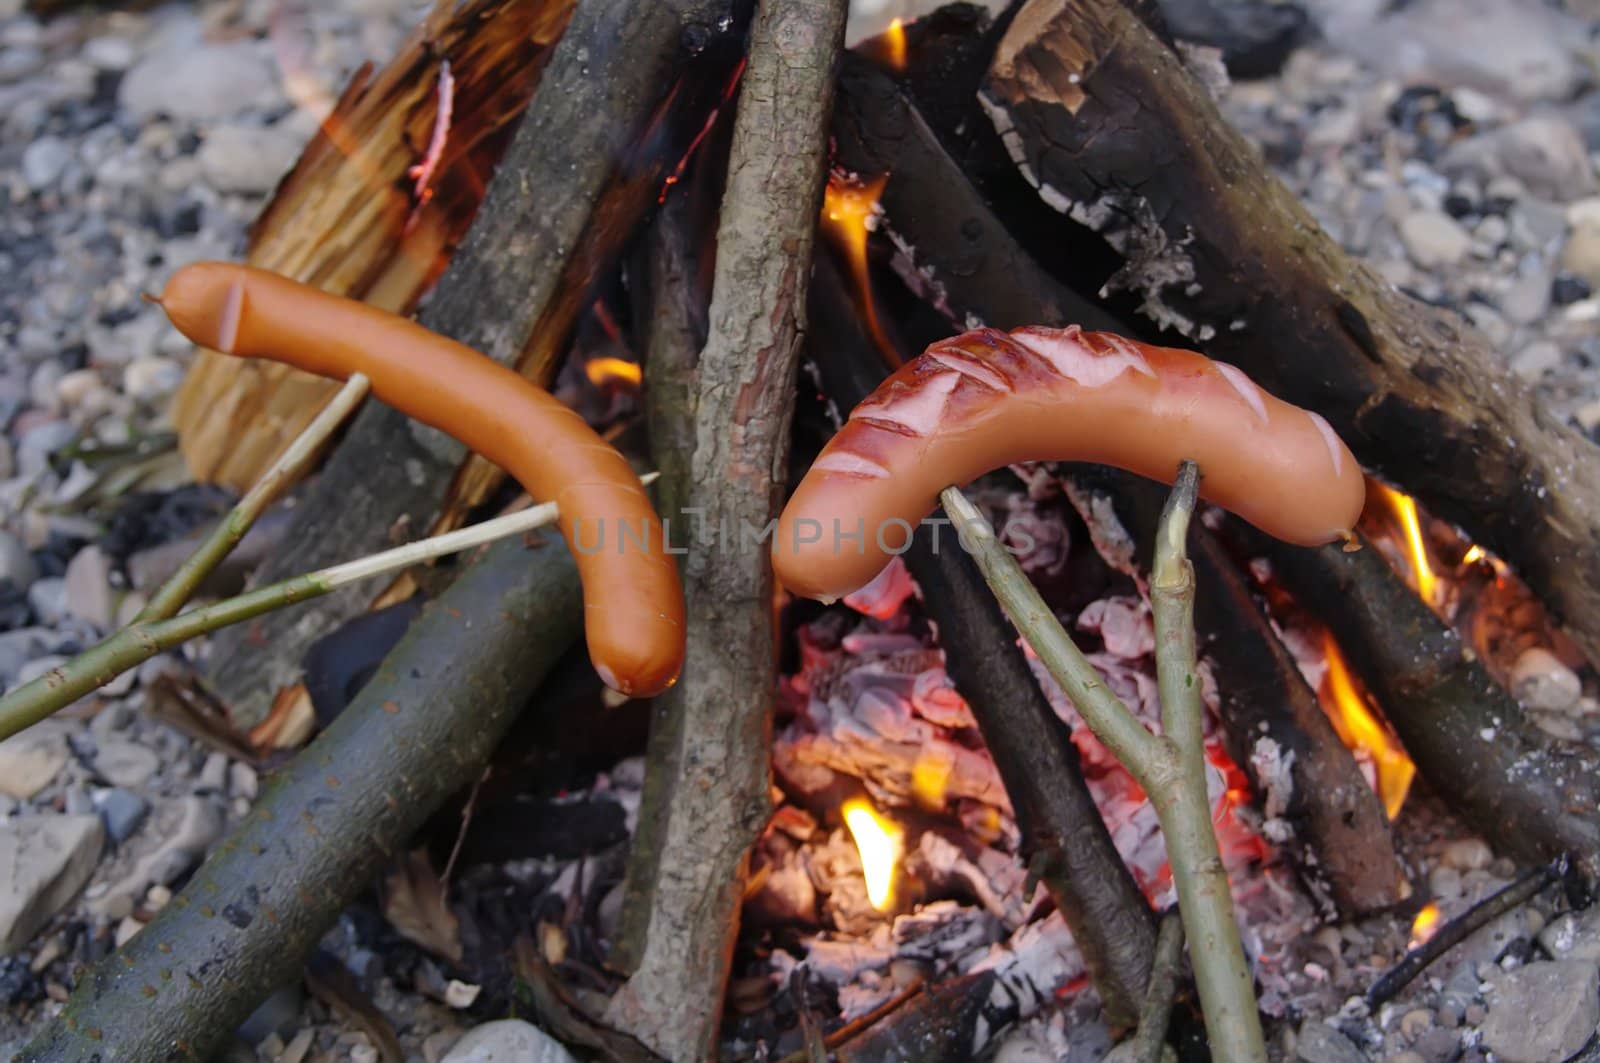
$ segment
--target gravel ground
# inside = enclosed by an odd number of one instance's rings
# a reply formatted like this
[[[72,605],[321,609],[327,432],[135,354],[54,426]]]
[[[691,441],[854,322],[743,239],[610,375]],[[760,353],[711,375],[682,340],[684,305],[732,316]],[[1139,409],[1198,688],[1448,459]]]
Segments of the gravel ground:
[[[162,408],[181,379],[189,348],[140,297],[186,261],[239,254],[247,225],[316,125],[315,109],[361,61],[387,58],[424,5],[414,0],[348,0],[320,5],[228,0],[37,20],[0,0],[0,682],[9,686],[40,674],[135,611],[152,552],[218,512],[225,498],[184,484]],[[1595,91],[1596,4],[1504,0],[1319,0],[1306,6],[1310,29],[1278,75],[1227,89],[1226,106],[1328,229],[1398,287],[1463,314],[1487,335],[1510,369],[1534,383],[1548,412],[1600,437],[1600,92]],[[256,795],[256,770],[209,742],[159,721],[153,711],[187,665],[171,655],[114,684],[108,695],[0,747],[0,1058],[63,999],[73,965],[99,957],[150,917]],[[1600,1022],[1600,916],[1560,916],[1536,905],[1506,918],[1374,1018],[1345,1008],[1346,992],[1404,947],[1407,928],[1392,920],[1360,927],[1326,927],[1307,940],[1306,962],[1326,974],[1327,990],[1303,1025],[1277,1047],[1303,1060],[1566,1059]],[[1486,847],[1424,811],[1407,830],[1412,855],[1447,912],[1487,892],[1512,874]],[[378,1058],[356,1027],[292,993],[277,997],[254,1029],[260,1058]],[[404,1034],[408,1057],[437,1059],[479,1014],[463,1015],[459,994],[402,992],[380,970],[368,990]],[[524,1023],[476,1034],[483,1039],[533,1037]],[[489,1058],[483,1049],[457,1046],[455,1059]],[[1049,1024],[1028,1035],[1049,1051]],[[364,947],[354,922],[337,933]]]

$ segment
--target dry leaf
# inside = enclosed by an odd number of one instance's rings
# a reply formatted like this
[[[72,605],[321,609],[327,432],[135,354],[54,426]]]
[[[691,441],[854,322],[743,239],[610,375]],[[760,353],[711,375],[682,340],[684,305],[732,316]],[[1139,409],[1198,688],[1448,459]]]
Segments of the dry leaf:
[[[451,963],[461,964],[463,956],[458,919],[448,907],[444,886],[433,868],[425,850],[410,852],[384,881],[383,913],[391,925],[403,936]]]

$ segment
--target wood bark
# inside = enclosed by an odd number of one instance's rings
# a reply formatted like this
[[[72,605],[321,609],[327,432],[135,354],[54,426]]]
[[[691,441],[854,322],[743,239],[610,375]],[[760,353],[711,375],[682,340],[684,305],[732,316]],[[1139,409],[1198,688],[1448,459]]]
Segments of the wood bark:
[[[1218,668],[1224,722],[1234,754],[1264,800],[1268,791],[1251,762],[1249,752],[1264,734],[1294,756],[1292,797],[1283,817],[1296,831],[1288,843],[1301,868],[1315,873],[1342,912],[1357,913],[1385,908],[1402,897],[1406,884],[1381,807],[1279,640],[1266,624],[1232,568],[1219,565],[1214,544],[1203,529],[1196,529],[1197,619]],[[1017,241],[1010,228],[993,214],[901,86],[865,62],[846,62],[833,126],[839,160],[855,170],[890,174],[881,199],[887,214],[882,224],[957,322],[975,318],[1000,328],[1073,323],[1127,333],[1127,329],[1107,311],[1058,284]],[[1085,474],[1068,472],[1072,482],[1108,496],[1128,519],[1147,566],[1165,491],[1109,469]]]
[[[399,314],[411,312],[469,226],[483,198],[486,182],[509,142],[509,131],[533,94],[550,51],[568,22],[575,0],[470,0],[461,4],[441,3],[406,41],[394,59],[374,76],[367,67],[356,75],[253,225],[247,262]],[[250,487],[320,410],[339,383],[271,362],[244,360],[201,350],[190,368],[171,408],[183,455],[194,478],[242,492]],[[452,80],[450,126],[424,201],[408,171],[425,156],[439,113],[441,64],[448,62]]]
[[[727,0],[595,0],[581,4],[552,56],[473,227],[418,319],[427,326],[518,368],[537,383],[548,384],[593,272],[622,251],[620,241],[654,205],[662,181],[722,97],[740,27]],[[487,463],[471,465],[450,485],[466,453],[460,444],[374,402],[361,412],[299,506],[286,548],[257,574],[258,584],[360,555],[459,521],[494,485]],[[241,726],[250,727],[265,716],[277,691],[295,681],[304,649],[319,636],[362,608],[362,602],[341,602],[256,621],[218,638],[211,680]],[[446,517],[435,518],[446,495]],[[641,143],[657,149],[641,156]]]
[[[1595,661],[1600,659],[1600,457],[1590,441],[1542,412],[1529,387],[1502,367],[1485,342],[1457,316],[1413,301],[1380,280],[1324,233],[1248,142],[1230,127],[1205,89],[1171,50],[1117,0],[1028,0],[1004,34],[983,91],[983,100],[1016,162],[1047,203],[1101,232],[1127,263],[1112,285],[1136,289],[1153,319],[1178,329],[1218,358],[1235,363],[1275,395],[1324,414],[1361,460],[1511,563]]]
[[[970,706],[1011,802],[1022,839],[1022,856],[1061,911],[1090,970],[1110,1020],[1127,1026],[1136,1022],[1152,962],[1156,935],[1153,913],[1118,852],[1086,784],[1069,730],[1062,724],[1036,680],[1011,626],[972,560],[946,534],[938,546],[923,527],[903,559],[920,588],[923,609],[936,626],[949,673]],[[813,290],[813,350],[826,397],[842,412],[851,409],[883,379],[883,364],[862,331],[832,264],[819,255]]]
[[[1600,754],[1557,740],[1537,727],[1489,674],[1479,657],[1403,583],[1373,545],[1349,553],[1337,545],[1303,551],[1241,528],[1239,534],[1251,550],[1271,559],[1275,572],[1294,596],[1327,625],[1354,671],[1379,704],[1424,781],[1496,849],[1523,862],[1547,861],[1567,853],[1591,880],[1600,870]]]
[[[497,741],[581,629],[581,590],[570,555],[558,541],[531,550],[515,539],[490,547],[436,603],[428,607],[354,702],[272,782],[255,808],[153,922],[81,978],[63,1013],[22,1054],[28,1061],[127,1061],[212,1059],[261,999],[296,975],[323,934],[439,804],[478,777]]]
[[[826,130],[846,11],[844,0],[764,0],[759,4],[738,104],[719,228],[709,337],[698,364],[695,449],[689,495],[711,535],[695,534],[684,561],[689,646],[682,680],[672,696],[682,699],[682,740],[661,868],[640,965],[608,1009],[611,1020],[671,1060],[714,1057],[725,984],[732,958],[749,847],[759,837],[770,809],[769,753],[776,682],[772,573],[765,539],[749,547],[741,541],[744,527],[760,533],[779,512],[785,485],[796,362],[805,329],[807,285],[826,162]]]

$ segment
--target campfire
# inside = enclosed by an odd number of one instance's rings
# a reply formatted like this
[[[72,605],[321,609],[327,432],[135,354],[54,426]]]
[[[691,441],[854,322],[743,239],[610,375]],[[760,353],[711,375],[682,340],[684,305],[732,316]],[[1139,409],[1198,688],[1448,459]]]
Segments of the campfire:
[[[520,539],[455,568],[418,566],[296,617],[240,607],[212,643],[200,715],[266,757],[332,719],[226,851],[341,870],[309,885],[295,941],[266,936],[284,896],[217,908],[252,941],[249,966],[281,975],[380,869],[386,923],[430,957],[413,980],[447,1003],[476,985],[568,1042],[610,1059],[972,1059],[1007,1050],[1096,1059],[1121,1039],[1229,1051],[1215,1007],[1215,942],[1194,934],[1197,865],[1213,875],[1271,1043],[1288,1046],[1308,1015],[1360,1036],[1441,952],[1537,894],[1600,871],[1600,774],[1580,724],[1600,636],[1595,454],[1502,386],[1463,327],[1383,285],[1330,241],[1217,112],[1195,56],[1113,0],[1025,0],[999,17],[969,4],[900,17],[844,50],[812,24],[843,17],[839,4],[599,3],[442,3],[392,64],[331,95],[299,56],[291,23],[274,27],[286,89],[321,128],[256,225],[250,263],[420,321],[545,387],[611,447],[658,474],[659,543],[682,578],[686,614],[612,603],[563,567],[550,523],[575,503],[521,518]],[[918,352],[961,333],[1075,325],[1133,367],[1165,347],[1203,350],[1246,413],[1301,407],[1319,459],[1367,499],[1359,522],[1297,546],[1192,495],[1225,478],[1217,466],[1179,470],[1176,493],[1096,463],[1022,461],[959,487],[1057,623],[1153,748],[1176,750],[1168,523],[1187,504],[1177,537],[1197,652],[1184,689],[1204,713],[1183,763],[1204,804],[1185,821],[1044,647],[967,543],[941,552],[919,528],[874,580],[837,601],[774,582],[768,556],[782,498],[816,470],[895,480],[872,454],[824,453],[883,380],[917,379]],[[289,603],[332,588],[276,582],[525,508],[519,485],[456,441],[413,431],[395,411],[367,409],[334,446],[322,403],[367,388],[233,358],[255,304],[236,286],[172,413],[195,475],[237,488],[289,479],[320,450],[331,455],[292,512],[309,535],[257,576]],[[329,712],[299,658],[418,594],[437,600],[372,656],[366,687]],[[678,686],[637,690],[602,657],[597,623],[686,629]],[[561,826],[604,820],[607,839],[495,858],[483,823],[512,824],[532,805]],[[129,971],[192,944],[177,915],[162,914],[130,944]],[[1446,894],[1426,869],[1474,836],[1475,887]],[[173,910],[248,883],[257,872],[227,862],[197,875]],[[575,738],[512,723],[529,700],[587,722]],[[272,818],[302,824],[316,851],[271,857]],[[945,404],[926,419],[878,417],[907,438],[957,428]],[[359,794],[362,823],[327,810],[323,791]],[[49,1037],[108,1021],[89,1000]],[[1148,411],[1151,433],[1191,431],[1187,417]],[[1194,861],[1189,829],[1198,819],[1217,858]],[[959,372],[994,391],[998,360]],[[568,534],[584,581],[602,564]],[[1339,927],[1364,927],[1354,959]],[[216,997],[219,1015],[255,1006]]]

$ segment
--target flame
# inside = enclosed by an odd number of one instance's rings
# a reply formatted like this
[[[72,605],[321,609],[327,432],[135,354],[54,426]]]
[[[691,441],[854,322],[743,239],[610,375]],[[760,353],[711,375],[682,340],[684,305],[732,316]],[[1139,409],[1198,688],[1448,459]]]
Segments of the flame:
[[[642,368],[636,363],[614,357],[604,356],[591,359],[585,364],[585,372],[590,382],[598,387],[614,382],[622,382],[636,387],[642,379]]]
[[[902,20],[898,17],[892,20],[884,35],[885,62],[894,72],[903,72],[907,65],[907,40]]]
[[[1415,773],[1415,766],[1405,752],[1369,708],[1333,638],[1329,634],[1324,641],[1327,672],[1323,686],[1323,704],[1335,729],[1346,746],[1367,753],[1376,768],[1377,790],[1388,817],[1392,820],[1398,815]]]
[[[882,331],[877,315],[870,282],[867,253],[868,233],[875,229],[879,199],[888,181],[888,173],[864,182],[831,174],[825,192],[823,211],[825,226],[837,246],[848,259],[871,338],[891,366],[898,367],[902,361],[897,350]]]
[[[1440,911],[1437,904],[1430,901],[1417,914],[1412,924],[1409,944],[1409,948],[1415,948],[1427,942],[1433,935],[1437,928],[1440,918]]]
[[[437,107],[428,145],[422,158],[407,171],[407,176],[414,180],[413,207],[405,226],[407,232],[415,225],[422,209],[434,196],[432,184],[447,142],[453,118],[455,82],[448,59],[441,59],[436,82]]]
[[[900,829],[890,821],[878,814],[866,800],[857,798],[846,802],[842,809],[843,817],[860,853],[868,898],[873,907],[882,912],[889,907],[897,864],[901,855],[903,838]]]
[[[1413,585],[1419,596],[1431,606],[1437,604],[1440,585],[1431,565],[1427,543],[1422,532],[1416,504],[1412,498],[1385,485],[1373,481],[1378,494],[1385,499],[1397,518],[1404,535],[1409,556]]]
[[[1461,563],[1467,565],[1474,564],[1483,559],[1487,556],[1486,552],[1479,546],[1475,544],[1466,551],[1467,552],[1463,555]]]

